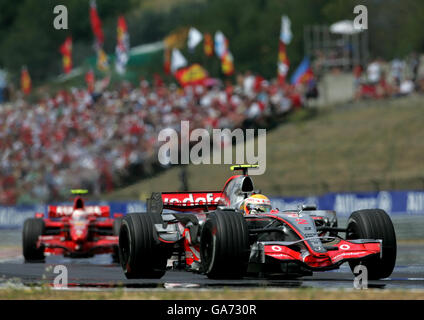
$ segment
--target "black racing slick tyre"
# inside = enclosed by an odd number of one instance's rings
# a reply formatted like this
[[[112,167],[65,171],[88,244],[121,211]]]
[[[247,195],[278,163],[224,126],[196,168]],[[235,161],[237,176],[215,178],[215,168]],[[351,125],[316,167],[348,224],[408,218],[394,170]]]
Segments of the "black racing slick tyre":
[[[115,218],[113,222],[113,235],[119,237],[120,228],[122,223],[123,218]],[[114,263],[119,263],[119,248],[118,246],[114,248],[114,252],[112,254],[112,259]]]
[[[119,235],[119,259],[125,275],[128,279],[147,278],[160,278],[166,273],[167,256],[166,252],[160,245],[153,222],[154,218],[151,213],[132,213],[125,216],[122,222]]]
[[[202,269],[209,279],[237,279],[241,278],[246,274],[250,251],[248,227],[243,215],[234,211],[224,210],[217,210],[216,212],[210,213],[202,229],[201,237],[200,250]]]
[[[45,260],[44,251],[44,247],[37,247],[37,243],[39,236],[43,235],[45,229],[45,225],[43,219],[34,218],[30,218],[25,220],[23,228],[22,240],[23,248],[23,255],[26,262],[41,261]]]
[[[368,273],[368,279],[373,280],[380,279],[389,277],[393,271],[395,265],[397,249],[395,230],[391,219],[385,211],[380,209],[364,209],[352,213],[348,221],[346,239],[382,239],[382,255],[363,260],[349,262],[352,272],[356,266],[360,264],[366,266]]]

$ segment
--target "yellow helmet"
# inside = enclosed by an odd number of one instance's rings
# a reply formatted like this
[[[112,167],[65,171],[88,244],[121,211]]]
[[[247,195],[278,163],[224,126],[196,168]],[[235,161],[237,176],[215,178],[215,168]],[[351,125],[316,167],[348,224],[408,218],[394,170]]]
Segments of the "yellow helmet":
[[[270,200],[265,196],[261,194],[254,194],[249,197],[243,201],[240,207],[240,211],[241,209],[246,215],[251,214],[265,213],[269,213],[272,209]]]

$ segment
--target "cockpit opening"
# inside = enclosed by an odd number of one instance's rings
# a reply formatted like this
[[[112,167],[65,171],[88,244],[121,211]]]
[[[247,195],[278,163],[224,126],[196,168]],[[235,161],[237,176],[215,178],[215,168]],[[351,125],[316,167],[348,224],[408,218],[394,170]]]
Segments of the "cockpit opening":
[[[251,180],[250,176],[245,176],[247,177],[244,177],[241,189],[242,192],[252,192],[254,191],[254,187],[252,179]]]
[[[84,207],[84,202],[82,198],[79,197],[75,199],[74,208],[75,209],[83,209]]]

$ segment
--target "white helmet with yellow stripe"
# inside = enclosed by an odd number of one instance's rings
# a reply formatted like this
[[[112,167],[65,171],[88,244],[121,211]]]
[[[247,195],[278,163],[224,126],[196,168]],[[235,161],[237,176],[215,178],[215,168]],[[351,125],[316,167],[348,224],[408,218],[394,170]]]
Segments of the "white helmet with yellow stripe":
[[[254,214],[269,213],[272,209],[270,200],[265,196],[261,194],[254,194],[249,197],[243,201],[240,207],[240,210],[242,210],[244,214],[248,215],[249,214]]]

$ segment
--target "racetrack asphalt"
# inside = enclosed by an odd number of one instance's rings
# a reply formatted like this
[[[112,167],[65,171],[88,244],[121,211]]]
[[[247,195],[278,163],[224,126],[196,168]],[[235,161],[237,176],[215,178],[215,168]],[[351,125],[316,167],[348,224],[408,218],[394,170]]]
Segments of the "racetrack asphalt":
[[[136,289],[163,288],[167,289],[190,288],[231,288],[238,289],[259,287],[288,288],[353,288],[354,277],[348,265],[344,264],[337,270],[322,272],[316,272],[311,276],[294,279],[269,279],[247,278],[240,280],[212,280],[203,275],[185,271],[169,270],[162,279],[144,279],[130,280],[126,279],[119,265],[112,263],[111,255],[99,255],[88,259],[73,259],[60,256],[53,256],[47,257],[45,263],[25,263],[22,256],[0,260],[0,285],[5,283],[16,282],[26,285],[52,284],[54,279],[58,275],[53,272],[56,265],[66,265],[68,272],[68,286],[82,288],[113,288],[122,287]],[[368,288],[391,289],[424,289],[424,244],[399,244],[397,262],[395,269],[390,278],[376,281],[368,281]]]

